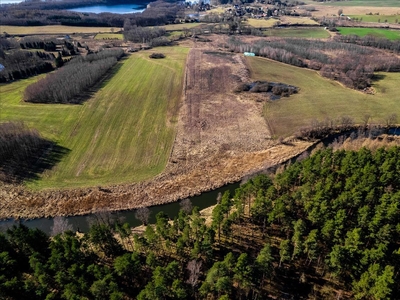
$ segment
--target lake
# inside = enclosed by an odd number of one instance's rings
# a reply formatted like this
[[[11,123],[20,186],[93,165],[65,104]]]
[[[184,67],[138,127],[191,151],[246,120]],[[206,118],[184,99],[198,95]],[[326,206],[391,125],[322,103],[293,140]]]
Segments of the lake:
[[[104,12],[119,14],[125,14],[142,12],[146,9],[147,3],[135,4],[126,4],[104,5],[99,5],[81,6],[66,10],[77,12],[86,13],[106,13]],[[0,0],[0,5],[7,4],[17,4],[23,2],[23,0]]]
[[[71,11],[85,13],[106,13],[104,12],[119,14],[125,14],[141,12],[145,10],[146,6],[146,4],[119,4],[117,5],[99,5],[83,6],[70,9],[67,10]]]
[[[23,0],[1,0],[0,3],[0,5],[7,4],[17,4],[23,2]]]

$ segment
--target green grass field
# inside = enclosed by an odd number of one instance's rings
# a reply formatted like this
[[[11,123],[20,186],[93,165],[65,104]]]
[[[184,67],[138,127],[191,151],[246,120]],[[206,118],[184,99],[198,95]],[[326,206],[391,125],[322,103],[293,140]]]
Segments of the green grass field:
[[[392,24],[398,23],[400,19],[400,16],[398,15],[349,15],[352,19],[356,19],[361,20],[364,22],[386,23],[384,22],[387,21],[387,23]]]
[[[121,33],[98,33],[97,35],[96,33],[95,39],[99,40],[108,39],[112,39],[123,40],[123,34]]]
[[[363,116],[370,114],[374,123],[383,123],[390,114],[396,113],[400,116],[400,109],[398,101],[400,92],[400,73],[379,73],[384,78],[372,84],[376,91],[376,95],[369,95],[344,87],[337,82],[323,78],[315,71],[295,67],[263,58],[257,57],[246,57],[251,72],[252,80],[265,80],[275,82],[282,82],[300,87],[299,93],[286,98],[268,102],[265,106],[265,116],[275,136],[289,136],[302,127],[307,127],[311,125],[312,120],[322,121],[327,118],[336,119],[346,115],[352,117],[356,123],[362,123]]]
[[[44,34],[62,34],[85,33],[93,33],[106,32],[110,32],[113,30],[117,31],[121,28],[101,27],[82,27],[68,26],[58,25],[36,26],[15,26],[1,25],[1,33],[6,32],[13,35],[21,35]]]
[[[381,38],[386,38],[392,40],[396,40],[400,39],[400,31],[386,29],[374,28],[361,28],[341,27],[337,27],[337,28],[342,35],[356,35],[362,37],[368,35],[370,35]]]
[[[285,28],[273,29],[269,29],[264,32],[266,36],[287,37],[311,38],[327,38],[331,35],[324,29],[319,27],[317,28]]]
[[[178,40],[180,37],[184,35],[185,34],[181,31],[168,31],[170,32],[166,32],[168,33],[166,34],[168,38],[172,41]]]
[[[30,126],[36,128],[44,137],[58,142],[60,146],[67,148],[71,151],[52,170],[45,172],[40,180],[28,183],[28,186],[35,188],[44,188],[90,186],[113,184],[125,182],[134,182],[152,177],[164,169],[173,144],[179,104],[181,97],[183,77],[188,48],[178,47],[164,47],[159,50],[155,49],[151,51],[161,51],[166,55],[166,59],[152,60],[147,56],[152,52],[145,51],[133,54],[119,65],[119,69],[113,77],[103,83],[101,88],[84,105],[57,105],[25,103],[21,101],[24,88],[39,78],[18,81],[7,85],[0,85],[1,102],[0,107],[0,121],[15,120],[26,122]]]

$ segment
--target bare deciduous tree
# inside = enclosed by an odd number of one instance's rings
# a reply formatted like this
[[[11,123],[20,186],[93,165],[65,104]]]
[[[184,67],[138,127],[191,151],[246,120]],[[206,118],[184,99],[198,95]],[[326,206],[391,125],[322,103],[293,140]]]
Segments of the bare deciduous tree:
[[[139,220],[144,224],[142,225],[147,225],[151,212],[148,207],[144,207],[136,210],[135,214],[135,218]]]
[[[348,116],[342,116],[341,119],[341,124],[343,128],[347,128],[353,125],[354,123],[354,122],[352,118]]]
[[[387,118],[386,120],[387,126],[392,126],[396,124],[397,122],[397,114],[393,113],[394,114],[390,114]]]
[[[187,281],[187,283],[191,285],[193,290],[194,290],[198,283],[199,279],[202,262],[200,261],[192,260],[188,262],[187,269],[189,272],[189,277]]]
[[[68,220],[64,217],[60,216],[56,216],[53,220],[53,225],[51,228],[51,236],[55,236],[56,235],[64,232],[70,230],[74,229],[73,228],[72,224],[69,224]]]
[[[180,203],[181,210],[183,210],[186,214],[190,214],[192,210],[193,206],[192,207],[192,203],[190,199],[187,198],[180,201]]]
[[[371,115],[369,114],[365,114],[362,119],[363,121],[364,126],[367,126],[371,117]]]
[[[216,198],[217,202],[217,204],[219,204],[222,198],[222,194],[220,191],[217,196],[217,200]]]

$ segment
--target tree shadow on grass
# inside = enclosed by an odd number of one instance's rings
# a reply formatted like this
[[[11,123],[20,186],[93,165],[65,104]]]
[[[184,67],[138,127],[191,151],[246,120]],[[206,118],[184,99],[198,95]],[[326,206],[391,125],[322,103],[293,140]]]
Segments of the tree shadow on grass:
[[[371,79],[373,79],[371,80],[375,83],[385,79],[386,77],[386,75],[382,74],[374,74]]]
[[[71,150],[62,146],[61,146],[54,142],[42,139],[39,146],[30,150],[29,155],[25,155],[24,157],[13,157],[7,160],[0,160],[0,180],[9,183],[20,183],[27,181],[37,180],[44,171],[52,169],[56,164],[60,162],[63,157],[68,154]]]

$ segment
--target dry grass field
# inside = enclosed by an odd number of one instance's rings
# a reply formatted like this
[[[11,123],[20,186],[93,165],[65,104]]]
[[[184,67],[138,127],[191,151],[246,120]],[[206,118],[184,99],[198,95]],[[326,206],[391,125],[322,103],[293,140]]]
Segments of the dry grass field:
[[[121,30],[120,28],[104,27],[81,27],[58,25],[34,26],[15,26],[1,25],[1,33],[6,32],[12,35],[28,35],[51,34],[63,34],[86,33],[99,33],[106,32],[110,33],[113,31],[117,31]]]
[[[263,19],[248,19],[247,23],[251,26],[255,27],[256,28],[270,28],[277,24],[280,21],[277,19],[273,19],[271,18],[267,20]]]
[[[280,17],[280,19],[283,24],[296,25],[319,25],[319,23],[307,17],[297,17],[287,16],[284,16]]]
[[[315,2],[310,3],[310,7],[311,6],[315,7],[315,11],[311,12],[313,17],[318,17],[338,15],[339,9],[342,9],[345,15],[365,15],[368,13],[374,14],[379,13],[379,15],[389,15],[400,14],[400,1],[397,1],[399,5],[396,7],[388,7],[366,6],[347,6],[349,5],[344,6],[343,4],[350,4],[354,1],[350,1],[346,2],[342,1],[340,2],[335,2],[335,6],[330,2],[326,4],[322,4]]]
[[[200,26],[202,24],[200,23],[184,23],[180,24],[171,24],[163,26],[161,26],[167,30],[165,31],[174,31],[186,29],[189,29]]]
[[[377,94],[369,95],[344,87],[337,82],[321,77],[316,71],[295,67],[259,57],[247,58],[252,80],[264,80],[289,84],[299,87],[300,92],[287,98],[267,102],[264,111],[265,116],[270,126],[273,136],[289,136],[301,128],[310,126],[313,120],[323,121],[327,119],[335,120],[343,116],[351,116],[356,123],[362,123],[363,117],[368,113],[371,117],[371,123],[385,123],[388,116],[394,113],[400,113],[398,102],[398,96],[400,92],[400,73],[379,73],[380,78],[372,84]]]

